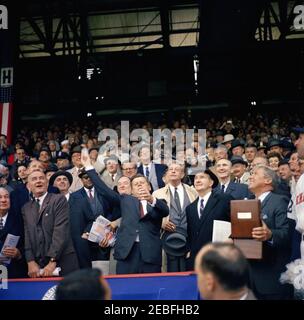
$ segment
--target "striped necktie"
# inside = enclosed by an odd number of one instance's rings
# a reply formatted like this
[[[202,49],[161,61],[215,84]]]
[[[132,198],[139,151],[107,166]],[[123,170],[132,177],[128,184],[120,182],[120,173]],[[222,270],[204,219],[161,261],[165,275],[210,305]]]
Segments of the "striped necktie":
[[[201,219],[203,215],[204,207],[204,199],[201,199],[200,204],[200,210],[199,214],[200,212],[199,218]]]
[[[1,216],[0,221],[0,229],[1,231],[4,227],[3,219]]]

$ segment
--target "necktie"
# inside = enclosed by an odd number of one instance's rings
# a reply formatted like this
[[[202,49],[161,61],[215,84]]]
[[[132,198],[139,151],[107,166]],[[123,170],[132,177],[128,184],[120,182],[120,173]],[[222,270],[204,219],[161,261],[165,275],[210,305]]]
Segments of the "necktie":
[[[89,189],[89,196],[90,200],[93,200],[94,197],[93,196],[92,189]]]
[[[200,214],[199,218],[201,219],[203,215],[204,207],[204,202],[203,204],[204,200],[205,199],[201,199],[200,206]]]
[[[140,214],[140,218],[143,218],[145,216],[143,206],[140,200],[139,202],[139,206]]]
[[[3,219],[1,216],[0,221],[0,230],[2,230],[4,228]]]
[[[224,193],[225,191],[225,187],[224,183],[221,187],[221,192]]]
[[[39,198],[35,198],[35,202],[38,209],[39,212],[40,210],[40,202]]]
[[[148,179],[149,177],[149,173],[150,175],[149,171],[149,167],[146,167],[145,170],[145,175]]]
[[[235,182],[238,183],[240,183],[240,179],[239,178],[235,178]]]
[[[174,197],[177,208],[179,212],[180,214],[182,210],[179,196],[177,189],[176,187],[175,190]]]
[[[113,183],[115,179],[114,177],[114,174],[112,174],[111,176]]]

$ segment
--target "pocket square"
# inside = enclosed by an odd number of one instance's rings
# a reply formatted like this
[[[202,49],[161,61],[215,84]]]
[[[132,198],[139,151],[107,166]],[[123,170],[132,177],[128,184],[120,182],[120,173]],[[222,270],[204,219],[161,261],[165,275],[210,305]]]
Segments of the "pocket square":
[[[262,219],[267,219],[269,217],[267,215],[263,215]]]

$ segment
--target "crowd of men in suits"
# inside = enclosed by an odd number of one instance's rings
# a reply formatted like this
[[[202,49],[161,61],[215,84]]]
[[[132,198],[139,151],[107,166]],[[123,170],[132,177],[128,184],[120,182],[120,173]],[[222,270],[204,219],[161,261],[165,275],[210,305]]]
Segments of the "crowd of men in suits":
[[[292,286],[280,284],[279,278],[288,262],[300,257],[300,247],[301,235],[296,229],[297,220],[295,195],[297,182],[304,172],[304,129],[299,127],[292,129],[291,142],[281,138],[274,129],[268,143],[251,141],[246,144],[240,139],[235,138],[228,122],[206,144],[207,167],[195,172],[184,162],[178,161],[177,156],[167,163],[155,163],[151,157],[150,145],[143,145],[140,149],[137,162],[132,160],[122,161],[108,150],[100,154],[99,144],[80,143],[75,145],[74,141],[64,140],[59,144],[51,134],[47,144],[30,157],[25,146],[19,141],[15,146],[14,161],[8,166],[8,156],[0,165],[1,182],[0,191],[0,251],[8,234],[20,236],[17,247],[4,249],[3,254],[12,260],[8,266],[9,277],[51,277],[59,266],[61,276],[81,268],[95,267],[102,270],[104,274],[175,272],[194,270],[196,257],[202,247],[212,240],[213,220],[230,221],[230,201],[256,198],[262,202],[262,226],[252,230],[252,237],[263,244],[263,259],[250,261],[250,287],[258,299],[287,299],[292,297]],[[106,238],[98,244],[88,241],[88,235],[93,223],[100,214],[112,222],[108,225],[116,234],[117,239],[113,249]],[[195,137],[192,157],[197,156]],[[88,147],[88,155],[81,150]]]

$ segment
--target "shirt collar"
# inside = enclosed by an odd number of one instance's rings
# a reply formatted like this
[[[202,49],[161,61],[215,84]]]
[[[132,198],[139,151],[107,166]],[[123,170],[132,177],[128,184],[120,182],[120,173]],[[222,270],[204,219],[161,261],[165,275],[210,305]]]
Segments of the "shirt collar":
[[[84,188],[87,194],[88,192],[89,194],[90,190],[93,192],[93,195],[95,190],[93,186],[91,189],[90,189],[89,189],[85,187]]]
[[[6,221],[8,216],[8,212],[2,217],[3,225],[5,226]]]
[[[208,201],[210,196],[211,196],[211,191],[209,192],[203,197],[199,196],[199,200],[200,202],[203,198],[204,202],[203,201],[204,205],[205,206],[207,202]]]
[[[35,199],[39,199],[40,206],[42,204],[44,200],[48,193],[47,191],[45,194],[38,198]]]
[[[173,185],[169,184],[169,187],[172,194],[176,193],[175,192],[175,188],[177,188],[177,190],[178,192],[183,190],[183,186],[181,182],[177,187],[171,186]]]
[[[262,203],[268,195],[270,192],[271,191],[267,191],[267,192],[262,193],[258,198],[261,202]]]

